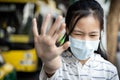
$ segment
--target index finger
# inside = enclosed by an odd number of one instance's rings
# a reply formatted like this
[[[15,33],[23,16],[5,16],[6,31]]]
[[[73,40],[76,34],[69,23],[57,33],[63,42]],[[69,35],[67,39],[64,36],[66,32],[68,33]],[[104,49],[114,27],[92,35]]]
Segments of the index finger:
[[[45,21],[43,21],[41,29],[41,34],[45,34],[46,33],[46,29],[48,25],[50,18],[51,15],[49,14],[48,13],[45,19]]]

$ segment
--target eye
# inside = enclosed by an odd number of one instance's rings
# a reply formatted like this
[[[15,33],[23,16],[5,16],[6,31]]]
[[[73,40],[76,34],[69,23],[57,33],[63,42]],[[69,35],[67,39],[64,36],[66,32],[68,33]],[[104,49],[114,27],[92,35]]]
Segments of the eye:
[[[89,35],[92,37],[97,37],[99,35]]]
[[[89,35],[92,36],[98,36],[96,35]]]

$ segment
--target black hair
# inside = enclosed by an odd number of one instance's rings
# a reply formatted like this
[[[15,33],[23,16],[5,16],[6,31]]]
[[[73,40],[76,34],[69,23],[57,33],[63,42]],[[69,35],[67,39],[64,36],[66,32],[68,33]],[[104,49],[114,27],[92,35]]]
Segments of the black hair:
[[[66,29],[69,31],[67,35],[67,32],[64,37],[66,37],[65,42],[69,40],[68,36],[71,34],[74,29],[75,25],[77,24],[78,20],[84,17],[86,17],[90,15],[92,15],[99,20],[100,24],[100,28],[101,32],[103,30],[104,18],[104,13],[103,9],[99,3],[97,1],[93,0],[80,0],[78,1],[77,1],[71,5],[68,9],[65,20],[66,25]],[[107,55],[105,50],[102,45],[101,41],[100,39],[99,47],[98,45],[98,49],[99,50],[95,51],[95,53],[100,54],[103,58],[107,60]],[[70,49],[71,48],[67,49],[70,50]],[[99,38],[101,39],[101,37]]]

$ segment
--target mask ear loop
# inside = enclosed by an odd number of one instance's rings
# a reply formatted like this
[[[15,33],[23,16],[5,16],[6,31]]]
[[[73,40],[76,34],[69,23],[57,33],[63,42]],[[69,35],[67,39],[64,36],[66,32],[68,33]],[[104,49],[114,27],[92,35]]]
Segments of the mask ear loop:
[[[100,46],[102,42],[101,39],[102,41],[103,30],[102,32],[101,30],[99,39],[100,41],[98,47],[98,49],[94,51],[94,53],[98,53],[101,46]]]

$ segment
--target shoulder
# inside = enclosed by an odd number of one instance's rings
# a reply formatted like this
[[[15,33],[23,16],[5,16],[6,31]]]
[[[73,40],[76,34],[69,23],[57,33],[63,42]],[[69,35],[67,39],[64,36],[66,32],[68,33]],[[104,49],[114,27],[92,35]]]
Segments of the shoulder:
[[[95,54],[96,58],[95,56],[95,60],[101,63],[102,65],[115,68],[115,67],[110,61],[106,60],[98,54]]]
[[[105,71],[105,72],[113,74],[117,74],[117,70],[116,66],[111,63],[110,61],[106,60],[99,55],[100,54],[95,54],[95,57],[96,55],[94,62],[95,60],[96,64],[97,62],[100,69]]]

